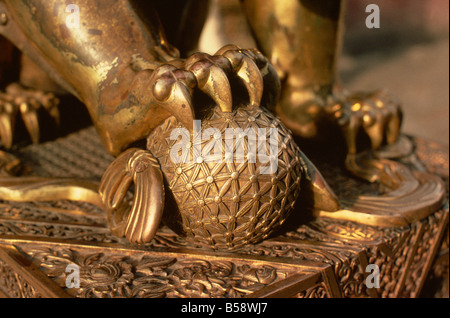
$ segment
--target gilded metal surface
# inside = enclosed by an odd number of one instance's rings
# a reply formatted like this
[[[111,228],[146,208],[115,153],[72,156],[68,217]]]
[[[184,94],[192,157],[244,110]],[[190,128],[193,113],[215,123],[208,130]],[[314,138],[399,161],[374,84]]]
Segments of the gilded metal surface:
[[[362,131],[368,136],[371,143],[369,148],[378,149],[385,143],[390,144],[395,143],[400,132],[402,113],[399,102],[388,92],[381,90],[370,92],[348,92],[341,83],[338,74],[337,65],[342,41],[345,1],[319,1],[309,0],[303,1],[289,0],[285,1],[243,0],[242,6],[252,34],[261,52],[267,56],[275,67],[282,82],[281,98],[276,107],[276,113],[293,133],[306,139],[320,139],[329,137],[329,127],[338,127],[345,137],[348,154],[346,161],[347,168],[353,173],[370,181],[375,181],[379,172],[375,170],[369,171],[355,157],[362,149],[358,136]],[[220,6],[227,7],[227,1],[218,1]],[[226,36],[226,40],[233,38],[233,34]],[[381,166],[381,171],[386,169]]]
[[[150,152],[143,150],[134,154],[133,162],[122,162],[127,153],[132,153],[132,149],[122,153],[133,143],[147,138],[152,131],[168,118],[173,116],[187,128],[192,130],[195,108],[193,102],[194,91],[199,91],[210,97],[224,113],[233,111],[233,100],[231,84],[242,84],[248,95],[247,106],[261,106],[264,91],[266,101],[274,103],[278,93],[279,85],[277,76],[265,57],[256,50],[243,50],[234,46],[226,46],[213,56],[197,52],[188,58],[181,59],[177,49],[168,44],[154,8],[145,5],[139,12],[132,2],[121,0],[112,5],[107,1],[83,1],[76,4],[87,9],[80,19],[81,28],[68,28],[64,16],[59,14],[59,10],[66,7],[64,1],[27,1],[1,1],[1,11],[9,17],[1,31],[6,37],[52,76],[57,83],[80,99],[86,106],[106,149],[118,158],[107,171],[100,186],[100,194],[111,217],[111,226],[114,233],[125,235],[131,242],[142,243],[150,241],[154,235],[160,220],[164,203],[163,181],[158,164]],[[34,142],[39,141],[38,108],[43,106],[53,118],[59,119],[50,95],[39,98],[29,95],[17,85],[8,89],[2,101],[3,114],[1,134],[4,146],[11,147],[13,139],[15,116],[20,109],[25,124]],[[43,180],[20,179],[14,185],[5,180],[3,198],[14,200],[39,200],[49,196],[73,198],[73,193],[81,193],[75,183],[72,189],[52,187]],[[130,211],[116,211],[132,182],[136,185],[133,207]],[[126,229],[116,231],[114,219],[122,216],[128,219]],[[26,186],[27,182],[40,187],[44,195],[31,191]],[[80,194],[79,200],[95,201],[90,196]],[[148,165],[145,161],[152,162],[146,172],[141,169]],[[197,110],[205,109],[207,105],[196,105]],[[139,15],[146,15],[145,22]]]
[[[7,297],[132,297],[136,298],[155,297],[309,297],[384,297],[382,298],[430,296],[430,279],[442,279],[448,272],[448,205],[422,220],[405,227],[386,228],[324,218],[301,222],[291,217],[282,231],[259,243],[245,246],[232,253],[199,248],[194,244],[183,239],[165,226],[161,226],[152,242],[139,246],[130,244],[124,239],[110,234],[106,213],[93,205],[67,201],[37,202],[15,202],[1,201],[0,209],[0,295]],[[93,127],[52,142],[24,147],[17,155],[20,159],[32,157],[37,160],[29,165],[30,170],[45,177],[56,175],[63,177],[79,178],[88,174],[98,181],[113,158],[103,151]],[[367,186],[364,182],[345,178],[346,172],[342,170],[327,178],[330,184],[341,184],[342,188],[359,188]],[[366,286],[367,264],[378,264],[380,269],[380,287],[371,289]],[[77,265],[80,270],[80,288],[67,288],[67,265]],[[434,157],[428,150],[428,159],[422,162],[430,169],[438,169],[441,164],[440,156]],[[70,170],[67,166],[68,158],[78,158]],[[292,217],[304,207],[295,208]],[[422,140],[415,140],[413,144],[421,144]],[[71,147],[76,142],[80,147]],[[437,292],[446,292],[444,287]]]
[[[258,242],[266,238],[286,221],[298,197],[305,174],[304,156],[288,131],[275,116],[259,107],[241,108],[231,113],[225,113],[218,109],[206,120],[202,121],[202,131],[210,127],[216,127],[221,136],[225,136],[226,130],[237,126],[243,131],[265,129],[267,136],[265,143],[258,146],[270,149],[270,127],[278,129],[278,147],[283,150],[276,153],[277,166],[276,173],[264,174],[263,169],[269,166],[247,156],[242,162],[231,163],[227,162],[224,149],[218,154],[220,158],[214,162],[208,162],[201,160],[178,164],[173,163],[167,155],[176,144],[176,140],[170,140],[171,131],[181,124],[173,120],[154,132],[148,139],[148,148],[160,162],[169,187],[182,217],[177,217],[175,213],[168,215],[174,229],[178,229],[180,235],[203,245],[219,248],[233,248],[240,247]],[[201,142],[201,150],[207,149],[210,139]],[[246,149],[250,148],[250,138],[244,140],[242,146]],[[196,141],[192,140],[189,147],[194,148]],[[234,142],[233,147],[238,148],[238,142]]]
[[[192,122],[195,117],[192,95],[194,89],[198,89],[208,95],[226,111],[230,111],[232,104],[230,84],[226,73],[234,74],[243,81],[249,90],[250,102],[258,104],[262,95],[263,77],[271,77],[270,69],[264,56],[232,47],[222,49],[213,57],[198,52],[187,59],[178,59],[178,52],[168,44],[158,19],[152,18],[155,13],[152,8],[147,8],[148,25],[141,20],[129,1],[117,1],[113,6],[107,1],[81,1],[76,5],[90,9],[80,17],[83,28],[67,28],[64,15],[54,14],[54,8],[65,8],[65,2],[57,0],[52,2],[28,1],[4,1],[3,7],[12,17],[15,25],[8,24],[2,33],[19,47],[23,46],[15,36],[18,32],[25,41],[30,41],[35,44],[23,49],[26,54],[39,61],[41,66],[52,74],[57,73],[63,88],[67,88],[85,104],[108,151],[116,156],[132,143],[146,138],[150,132],[169,116],[175,116],[188,128],[192,128]]]
[[[403,163],[388,158],[413,156],[399,150],[401,143],[395,144],[400,133],[401,115],[398,103],[387,93],[346,93],[339,87],[335,67],[339,47],[343,4],[339,1],[244,1],[243,7],[259,47],[243,49],[233,45],[227,45],[212,55],[199,52],[184,56],[198,35],[194,32],[183,41],[175,30],[191,19],[175,21],[161,7],[124,0],[114,2],[79,0],[76,5],[85,9],[80,16],[79,27],[69,27],[62,12],[68,3],[63,0],[0,0],[0,33],[28,57],[22,60],[21,85],[11,83],[0,97],[0,135],[3,146],[9,149],[13,144],[18,113],[34,143],[41,139],[38,113],[42,111],[59,123],[60,118],[55,95],[41,91],[51,86],[58,90],[64,90],[76,97],[86,106],[104,148],[116,158],[104,169],[101,180],[54,179],[55,175],[10,177],[0,178],[0,199],[14,201],[74,200],[94,204],[105,210],[111,233],[132,243],[144,244],[153,241],[162,218],[166,217],[174,230],[199,244],[217,248],[237,248],[262,241],[285,222],[298,197],[302,197],[300,204],[312,206],[315,216],[376,226],[401,227],[422,220],[441,208],[446,189],[441,178],[424,172],[412,171]],[[194,135],[194,119],[202,120],[201,133],[208,127],[219,129],[233,128],[278,129],[279,137],[276,159],[278,169],[264,176],[260,164],[224,160],[208,164],[198,161],[191,164],[176,165],[168,159],[174,143],[168,142],[173,127],[184,127]],[[322,175],[300,150],[285,125],[301,137],[317,137],[328,130],[319,130],[324,120],[328,126],[337,125],[346,140],[345,166],[355,175],[384,187],[386,192],[349,199],[337,196]],[[1,155],[1,168],[5,175],[17,174],[18,164],[9,154]],[[371,141],[371,149],[362,152],[357,137],[362,129]],[[24,88],[34,84],[32,72],[41,78],[45,72],[56,84],[43,77],[41,87]],[[194,10],[191,1],[187,1],[176,10],[188,16]],[[393,148],[376,153],[385,141]],[[167,30],[170,38],[165,35],[163,21],[173,24]],[[172,210],[163,214],[164,206],[176,203]],[[282,120],[277,119],[269,110],[275,110]],[[198,10],[200,21],[206,7]],[[138,145],[147,140],[147,148]]]

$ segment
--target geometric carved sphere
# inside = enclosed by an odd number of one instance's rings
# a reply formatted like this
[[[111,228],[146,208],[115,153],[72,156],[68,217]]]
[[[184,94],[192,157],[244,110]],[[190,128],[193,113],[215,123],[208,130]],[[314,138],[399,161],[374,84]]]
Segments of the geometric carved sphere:
[[[278,118],[263,108],[255,106],[242,106],[230,113],[224,113],[217,106],[210,115],[197,124],[193,133],[188,132],[173,116],[166,121],[148,137],[147,149],[159,160],[170,193],[166,195],[166,204],[171,200],[176,202],[176,206],[170,206],[165,209],[163,219],[168,226],[187,240],[202,246],[206,246],[216,249],[234,249],[249,244],[254,244],[264,239],[285,222],[294,205],[299,193],[303,170],[300,159],[300,150],[294,141],[289,130],[285,128]]]

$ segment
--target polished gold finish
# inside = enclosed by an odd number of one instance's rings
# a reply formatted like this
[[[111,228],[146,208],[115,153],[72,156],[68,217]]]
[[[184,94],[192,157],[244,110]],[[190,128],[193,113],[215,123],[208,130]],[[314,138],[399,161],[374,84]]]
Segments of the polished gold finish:
[[[387,298],[448,297],[448,287],[432,284],[442,281],[448,273],[448,204],[426,218],[403,227],[380,227],[326,218],[319,218],[301,221],[296,219],[305,210],[302,204],[295,207],[283,229],[260,243],[247,245],[233,252],[197,248],[166,227],[161,225],[153,241],[142,246],[131,245],[124,239],[111,235],[106,214],[94,205],[67,201],[35,202],[2,202],[0,208],[0,296],[7,297],[149,298],[154,297],[217,298],[294,297],[305,298],[332,297],[355,298]],[[80,178],[89,175],[100,181],[103,171],[114,159],[105,152],[95,131],[92,127],[41,145],[28,145],[21,150],[19,159],[34,158],[30,173],[49,177],[54,176]],[[426,170],[442,177],[448,176],[448,150],[420,139],[413,139],[415,153]],[[355,192],[369,192],[373,185],[348,176],[344,169],[338,169],[329,174],[327,180],[343,199],[351,200]],[[369,288],[366,284],[367,264],[378,264],[380,271],[380,288]],[[68,265],[79,266],[81,288],[68,288],[65,281],[69,276]]]
[[[371,142],[371,148],[377,150],[384,143],[390,144],[395,143],[400,132],[402,114],[399,102],[389,93],[381,91],[367,93],[357,92],[347,92],[342,86],[337,74],[337,64],[342,38],[345,1],[328,0],[319,2],[312,0],[301,1],[293,0],[280,1],[274,0],[243,0],[243,5],[249,24],[261,51],[269,58],[277,70],[283,84],[281,95],[276,111],[287,127],[297,135],[306,138],[327,138],[327,126],[339,126],[346,140],[348,155],[346,162],[347,168],[356,175],[372,182],[376,180],[376,171],[368,175],[363,172],[365,168],[358,165],[355,159],[356,154],[361,151],[357,136],[361,131],[367,134]]]
[[[107,169],[102,179],[99,192],[102,198],[109,215],[108,216],[112,232],[120,237],[125,236],[131,243],[143,243],[150,242],[153,238],[159,226],[163,211],[164,203],[164,192],[163,177],[157,160],[147,151],[136,149],[128,149],[117,158]],[[130,211],[124,211],[129,204],[124,200],[132,181],[135,183],[134,200]]]
[[[157,163],[150,153],[137,150],[126,150],[131,144],[147,138],[153,130],[173,116],[185,127],[192,130],[196,111],[203,111],[206,105],[193,105],[193,95],[196,90],[210,97],[223,112],[233,112],[233,106],[244,97],[233,98],[231,84],[243,85],[248,93],[249,107],[261,105],[265,85],[272,84],[266,93],[266,101],[275,102],[280,86],[274,69],[269,66],[267,59],[255,50],[243,50],[235,46],[226,46],[214,55],[196,53],[185,59],[179,58],[177,50],[169,45],[153,9],[148,7],[145,12],[149,19],[148,23],[141,20],[130,2],[122,0],[112,5],[107,1],[93,3],[88,1],[76,3],[81,7],[89,8],[79,22],[90,27],[66,28],[64,16],[54,13],[65,5],[64,1],[45,2],[32,0],[18,2],[2,1],[1,8],[12,20],[2,31],[6,37],[49,72],[58,84],[79,98],[87,106],[93,122],[107,150],[118,158],[107,170],[100,186],[100,192],[110,217],[112,232],[134,243],[145,243],[152,240],[160,221],[164,204],[164,192],[162,176]],[[39,200],[39,193],[29,192],[21,186],[27,180],[18,180],[17,184],[5,182],[3,199],[17,200],[16,188],[23,192],[23,198]],[[38,141],[39,131],[36,112],[24,108],[23,116],[34,142]],[[119,204],[124,200],[124,206],[130,203],[123,199],[132,180],[135,184],[134,202],[128,212]],[[12,130],[10,125],[5,128],[5,146],[11,147]],[[120,29],[110,27],[114,21],[120,21]],[[64,187],[54,198],[61,198],[61,193],[71,190]],[[295,196],[283,204],[290,206]],[[41,182],[42,192],[46,191],[45,182]],[[5,113],[9,120],[15,117],[9,113]],[[60,36],[54,37],[54,30],[58,30]],[[67,192],[66,199],[72,199],[71,195]],[[132,159],[127,156],[133,152]]]
[[[3,177],[0,181],[0,196],[3,200],[7,200],[19,202],[42,201],[48,201],[62,199],[91,203],[98,206],[103,207],[101,199],[98,193],[98,186],[94,183],[76,179],[62,179],[35,177],[11,178]]]
[[[168,209],[165,223],[170,225],[179,235],[196,244],[212,247],[218,249],[243,247],[263,240],[285,223],[294,205],[299,194],[306,167],[300,159],[304,156],[293,140],[289,132],[274,115],[258,106],[239,108],[232,113],[225,113],[217,107],[212,115],[202,121],[202,132],[209,127],[217,128],[216,134],[221,134],[217,140],[215,135],[214,140],[225,144],[227,129],[239,128],[243,131],[265,129],[267,138],[257,146],[270,149],[270,127],[278,130],[278,146],[281,150],[274,154],[277,167],[275,171],[269,174],[263,171],[270,166],[257,160],[252,161],[248,154],[241,162],[229,163],[224,148],[213,155],[220,157],[212,162],[202,159],[195,158],[186,162],[174,163],[167,155],[176,146],[177,140],[171,140],[171,132],[181,124],[173,119],[152,133],[148,140],[148,149],[161,163],[161,167],[178,208],[179,214]],[[211,145],[211,140],[199,140],[202,153]],[[250,137],[242,139],[244,149],[250,149]],[[197,141],[193,140],[187,145],[192,150],[196,145]],[[231,147],[238,150],[239,144],[236,140]]]
[[[375,226],[406,226],[427,216],[441,206],[444,199],[445,188],[445,184],[439,177],[418,171],[412,172],[404,166],[395,162],[375,161],[371,160],[370,163],[377,162],[384,167],[389,167],[392,174],[392,179],[401,180],[400,184],[392,189],[382,196],[371,196],[363,195],[354,200],[349,201],[345,200],[341,201],[342,206],[341,210],[331,213],[327,211],[316,211],[316,215],[336,219],[343,219]],[[421,198],[420,203],[416,198]]]
[[[29,0],[17,2],[4,1],[4,10],[9,14],[16,25],[8,24],[2,33],[20,48],[25,45],[19,42],[32,40],[36,45],[23,47],[24,52],[39,62],[41,66],[51,74],[58,73],[55,79],[77,96],[87,107],[94,123],[108,151],[116,156],[132,143],[146,138],[153,129],[170,116],[175,116],[188,128],[192,128],[192,122],[195,116],[191,96],[193,89],[197,88],[207,94],[227,111],[231,110],[231,91],[226,73],[228,67],[219,54],[213,58],[200,53],[193,55],[186,60],[178,59],[177,52],[168,45],[161,26],[156,18],[150,20],[149,24],[144,23],[128,1],[118,1],[113,6],[108,2],[100,2],[80,1],[77,6],[89,8],[81,17],[81,24],[90,25],[86,27],[70,29],[65,26],[65,15],[53,14],[53,8],[65,8],[65,2],[58,0],[51,2]],[[253,85],[250,81],[259,80],[259,73],[253,62],[236,48],[231,67],[249,85]],[[121,28],[111,28],[112,21],[120,21]],[[146,14],[150,17],[156,13],[149,8]],[[141,61],[139,70],[134,68],[136,60]],[[54,37],[54,30],[59,30],[59,36]],[[215,63],[219,58],[222,68]],[[132,25],[131,33],[127,25]]]
[[[69,27],[62,12],[68,2],[61,0],[0,0],[1,33],[36,64],[23,58],[22,85],[35,86],[31,70],[40,67],[55,83],[44,77],[42,87],[27,88],[11,83],[0,97],[0,138],[6,148],[13,147],[14,125],[18,112],[34,143],[40,140],[39,111],[44,109],[56,123],[60,121],[56,96],[41,92],[46,86],[64,90],[78,98],[86,107],[103,145],[110,154],[116,157],[105,170],[99,184],[80,180],[27,177],[0,179],[0,199],[14,201],[71,200],[88,202],[106,210],[111,233],[137,244],[148,244],[155,236],[161,221],[165,219],[172,229],[195,244],[221,249],[240,248],[264,240],[286,221],[299,195],[304,200],[298,204],[310,205],[316,216],[377,226],[401,227],[426,218],[441,207],[445,194],[445,187],[441,178],[407,169],[404,164],[382,157],[377,150],[386,143],[392,146],[382,154],[386,157],[408,157],[410,153],[398,155],[401,114],[399,104],[387,93],[347,93],[340,86],[336,76],[336,61],[339,49],[343,5],[341,1],[243,1],[243,7],[259,47],[267,58],[256,49],[227,45],[214,54],[196,52],[182,57],[198,34],[192,34],[179,49],[170,44],[163,27],[163,22],[175,23],[157,3],[138,4],[133,1],[79,0],[76,5],[84,9],[77,27]],[[248,153],[245,162],[221,160],[206,164],[202,160],[176,165],[169,156],[175,142],[169,138],[175,128],[184,127],[195,137],[194,119],[202,121],[201,134],[209,128],[218,129],[223,137],[225,129],[277,129],[279,136],[276,155],[277,169],[265,175],[261,164],[250,162]],[[346,139],[347,153],[345,165],[354,175],[385,187],[386,191],[370,196],[363,193],[350,200],[338,196],[319,171],[300,150],[285,125],[302,138],[325,137],[330,126],[338,126]],[[4,175],[14,174],[18,164],[6,154],[0,157]],[[364,130],[371,142],[371,149],[363,149],[356,138]],[[193,12],[191,0],[179,8],[174,6],[173,12]],[[136,148],[147,140],[147,148]],[[204,7],[198,9],[199,17],[203,15]],[[275,111],[281,119],[276,118],[269,110]],[[177,27],[168,27],[169,35]]]

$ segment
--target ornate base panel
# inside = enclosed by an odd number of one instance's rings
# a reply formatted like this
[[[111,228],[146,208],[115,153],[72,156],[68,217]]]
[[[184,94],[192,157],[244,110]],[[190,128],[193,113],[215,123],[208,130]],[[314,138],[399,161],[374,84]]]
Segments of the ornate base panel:
[[[322,218],[291,224],[287,228],[265,241],[231,252],[219,252],[195,246],[183,240],[163,225],[150,244],[135,246],[109,233],[105,212],[91,204],[66,201],[20,203],[2,201],[0,205],[0,297],[233,297],[393,297],[448,296],[448,203],[424,220],[403,228],[384,228]],[[103,151],[94,129],[89,128],[55,141],[23,148],[16,155],[26,163],[29,173],[45,177],[74,177],[99,181],[104,170],[113,159]],[[448,180],[448,174],[441,167],[449,162],[444,150],[416,139],[416,157],[406,159],[410,165],[420,165]],[[369,264],[379,265],[379,285],[372,288],[366,283],[372,271],[366,271]],[[356,188],[361,181],[348,178],[343,172],[332,177],[343,182],[342,189]],[[299,208],[292,214],[305,212]]]

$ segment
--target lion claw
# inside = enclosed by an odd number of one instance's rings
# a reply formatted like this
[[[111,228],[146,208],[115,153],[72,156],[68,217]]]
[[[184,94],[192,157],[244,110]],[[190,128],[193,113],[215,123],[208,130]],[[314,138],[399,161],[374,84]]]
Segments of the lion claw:
[[[0,139],[4,147],[8,149],[12,147],[17,114],[20,113],[22,119],[33,143],[37,143],[40,141],[39,110],[44,109],[58,126],[60,121],[60,116],[58,108],[59,100],[51,93],[46,93],[36,90],[30,89],[26,89],[17,84],[11,84],[6,89],[5,93],[0,93]]]
[[[357,153],[357,136],[362,129],[365,132],[371,141],[371,148],[375,150],[379,149],[384,143],[391,144],[395,143],[399,136],[402,120],[402,112],[399,103],[392,98],[389,93],[382,91],[367,93],[357,93],[346,97],[343,102],[339,102],[333,105],[327,106],[328,113],[335,118],[335,120],[342,129],[347,143],[349,153],[353,154]]]

